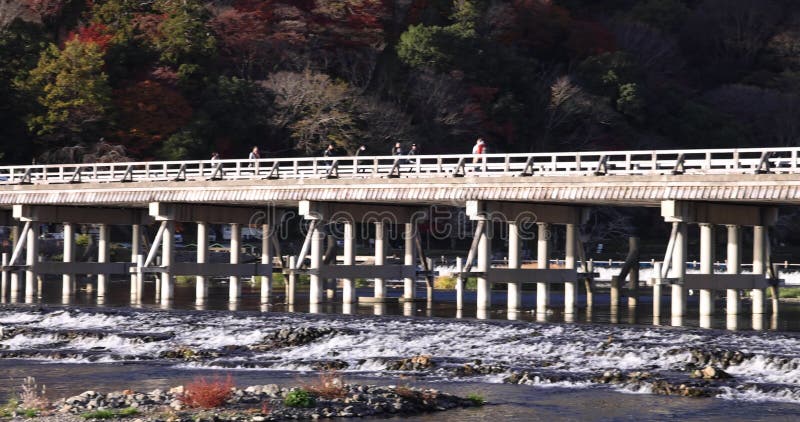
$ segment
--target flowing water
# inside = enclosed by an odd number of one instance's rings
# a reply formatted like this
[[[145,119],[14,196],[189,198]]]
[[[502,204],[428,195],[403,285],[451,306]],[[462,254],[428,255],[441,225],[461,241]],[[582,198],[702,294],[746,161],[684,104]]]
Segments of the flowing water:
[[[80,292],[73,300],[62,304],[57,283],[46,283],[42,298],[31,304],[0,304],[0,399],[7,399],[25,376],[32,375],[47,386],[52,399],[88,390],[152,389],[174,386],[199,374],[232,373],[239,385],[274,383],[292,385],[314,376],[318,368],[336,366],[347,380],[383,384],[405,383],[430,386],[458,394],[481,393],[492,405],[419,417],[415,420],[483,420],[488,417],[527,420],[550,419],[600,420],[633,419],[729,420],[734,419],[795,420],[800,411],[800,304],[784,303],[779,316],[753,319],[746,312],[735,321],[735,331],[720,309],[709,329],[698,328],[697,315],[686,316],[683,327],[671,327],[669,318],[652,318],[650,301],[643,299],[635,311],[623,307],[615,313],[597,297],[592,313],[583,310],[568,324],[557,310],[538,322],[532,313],[507,314],[501,305],[488,314],[488,319],[475,319],[475,312],[456,313],[451,294],[437,292],[434,305],[428,308],[425,303],[357,306],[325,305],[309,314],[307,304],[288,311],[283,305],[260,306],[256,288],[245,285],[243,299],[234,305],[227,303],[226,285],[212,287],[209,301],[197,309],[192,285],[177,286],[175,301],[168,307],[129,304],[127,283],[117,282],[111,284],[112,296],[99,306],[91,292]],[[606,371],[649,372],[652,378],[678,383],[693,382],[688,375],[698,356],[718,358],[735,355],[740,357],[724,369],[734,378],[712,382],[715,398],[690,398],[656,395],[650,382],[625,382],[613,385],[597,382]],[[310,326],[316,334],[300,344],[272,347],[268,344],[280,330],[297,330]],[[398,360],[424,354],[432,355],[433,368],[414,371],[391,370]],[[523,306],[529,310],[535,302],[532,292],[525,292]],[[522,384],[508,384],[508,376],[526,374]],[[504,305],[503,292],[495,292],[495,303]],[[152,283],[146,295],[152,303]],[[696,301],[689,301],[689,309],[697,309]],[[562,300],[554,294],[553,304]]]

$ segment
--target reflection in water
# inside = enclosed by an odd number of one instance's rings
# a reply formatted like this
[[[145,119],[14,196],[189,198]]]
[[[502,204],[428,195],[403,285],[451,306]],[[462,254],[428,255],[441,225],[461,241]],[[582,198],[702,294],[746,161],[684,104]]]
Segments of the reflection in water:
[[[300,312],[341,314],[400,315],[407,317],[426,317],[499,319],[558,323],[562,322],[573,323],[579,321],[594,323],[671,325],[736,330],[765,330],[800,331],[800,303],[781,302],[781,313],[752,316],[747,311],[738,317],[730,316],[721,309],[713,316],[701,318],[698,314],[699,307],[695,297],[690,297],[686,315],[674,318],[667,316],[657,317],[652,314],[653,307],[649,297],[641,297],[637,307],[619,306],[611,307],[606,294],[594,292],[593,308],[586,306],[585,296],[578,297],[580,306],[575,314],[565,314],[560,307],[549,308],[544,312],[533,312],[536,307],[535,295],[523,294],[523,302],[519,311],[508,311],[505,291],[495,291],[492,300],[495,307],[477,313],[475,291],[465,291],[463,310],[456,310],[455,295],[452,291],[434,291],[434,302],[401,302],[393,300],[388,303],[341,305],[341,294],[337,301],[308,306],[308,291],[297,291],[297,305],[284,304],[286,297],[282,289],[276,289],[276,294],[267,308],[262,306],[259,284],[242,283],[242,296],[237,302],[229,303],[227,284],[210,284],[208,299],[196,301],[194,285],[190,284],[176,285],[174,300],[162,304],[155,298],[160,286],[151,280],[143,284],[142,302],[130,301],[129,280],[114,280],[109,286],[108,295],[104,298],[96,298],[90,283],[81,282],[82,289],[67,298],[62,295],[61,280],[52,278],[44,281],[41,299],[32,298],[25,303],[40,303],[79,306],[127,306],[138,308],[280,312]],[[390,289],[386,292],[392,300],[402,295],[402,288]],[[553,291],[552,304],[564,303],[558,292]],[[372,296],[371,288],[358,289],[358,296]],[[9,287],[5,302],[15,303],[20,300],[11,295]],[[663,303],[669,303],[669,296],[665,296]]]

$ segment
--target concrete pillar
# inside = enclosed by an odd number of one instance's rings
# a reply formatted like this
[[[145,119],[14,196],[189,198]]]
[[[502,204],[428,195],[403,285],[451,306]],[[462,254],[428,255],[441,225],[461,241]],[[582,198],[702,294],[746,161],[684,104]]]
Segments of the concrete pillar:
[[[416,270],[416,252],[414,242],[415,228],[413,223],[405,223],[404,240],[404,266],[413,266]],[[406,299],[412,300],[416,298],[416,275],[413,277],[408,277],[404,278],[404,293],[403,297]]]
[[[161,274],[160,290],[158,293],[162,305],[168,305],[174,298],[174,282],[170,268],[174,258],[174,244],[175,222],[170,220],[166,222],[165,229],[163,233],[161,246],[162,250],[161,264],[164,268]]]
[[[318,275],[313,273],[313,270],[317,270],[321,267],[323,258],[323,245],[324,235],[319,228],[319,223],[314,228],[311,239],[310,268],[312,272],[310,276],[310,285],[309,292],[311,305],[317,305],[323,302],[323,279]]]
[[[268,304],[272,295],[273,285],[273,277],[272,270],[273,254],[271,242],[271,235],[272,237],[271,227],[267,224],[262,224],[262,234],[261,259],[261,263],[268,266],[268,271],[261,275],[261,304]]]
[[[520,255],[521,249],[519,227],[516,221],[508,221],[508,228],[509,235],[508,242],[508,269],[516,269],[520,268]],[[521,306],[522,294],[522,283],[518,282],[509,282],[507,285],[507,308],[510,320],[513,313],[519,312]]]
[[[25,283],[25,291],[26,303],[36,295],[37,279],[37,269],[39,258],[39,241],[40,226],[38,222],[32,222],[28,231],[27,230],[26,247],[26,266],[27,264]]]
[[[230,264],[238,264],[240,260],[241,246],[241,225],[237,223],[229,224],[231,229],[230,248]],[[241,296],[240,276],[229,276],[229,302],[236,302]]]
[[[143,298],[144,290],[144,275],[142,271],[142,268],[144,264],[144,257],[140,252],[136,256],[136,265],[137,269],[135,274],[136,280],[135,279],[136,287],[136,302],[141,303]]]
[[[197,237],[196,263],[203,264],[207,262],[208,258],[209,241],[208,240],[208,223],[204,222],[197,222],[197,229],[196,233]],[[206,276],[200,275],[196,275],[196,291],[195,295],[196,303],[203,303],[208,297],[208,288]]]
[[[380,222],[375,223],[375,266],[381,266],[385,264],[385,230],[384,223]],[[376,299],[381,298],[385,298],[386,294],[386,289],[385,280],[381,278],[374,278],[374,296]]]
[[[549,224],[545,223],[537,223],[538,230],[537,253],[537,268],[541,269],[545,269],[549,268]],[[550,287],[548,283],[541,283],[537,283],[537,315],[544,315],[550,303]]]
[[[63,230],[63,257],[62,259],[64,263],[73,263],[75,258],[74,252],[75,246],[74,227],[73,223],[66,222],[62,224]],[[62,297],[68,297],[75,294],[75,277],[74,273],[66,273],[62,275]]]
[[[654,320],[659,320],[661,315],[662,286],[662,279],[661,275],[662,271],[662,263],[658,262],[653,264],[653,268],[654,278],[652,288],[653,286],[653,314]]]
[[[764,274],[766,263],[766,226],[753,226],[753,274]],[[765,294],[765,289],[754,289],[751,291],[752,305],[752,314],[764,314]]]
[[[343,258],[343,265],[355,265],[355,239],[354,222],[350,221],[345,221],[343,224],[344,233]],[[351,305],[356,303],[357,299],[354,279],[350,278],[347,278],[342,280],[342,287],[343,305]]]
[[[565,268],[570,269],[576,269],[576,264],[575,250],[576,246],[576,224],[567,224],[565,238],[566,242],[565,247]],[[578,290],[577,285],[577,281],[569,281],[564,284],[565,306],[564,314],[571,314],[569,315],[576,313],[577,303],[577,296]]]
[[[8,282],[9,274],[8,270],[3,269],[1,274],[0,283],[0,303],[5,303],[7,293],[8,289]],[[9,257],[8,253],[2,253],[2,266],[4,267],[8,265]]]
[[[105,263],[109,262],[110,249],[109,228],[108,224],[100,224],[98,227],[98,263]],[[99,273],[97,276],[97,297],[105,297],[107,292],[109,275],[106,273]]]
[[[715,235],[713,224],[699,223],[700,231],[700,273],[705,274],[713,274]],[[709,316],[714,314],[714,308],[713,291],[710,289],[700,289],[699,296],[699,316]]]
[[[477,277],[477,308],[478,312],[487,311],[491,308],[491,294],[492,286],[487,274],[490,267],[491,250],[487,232],[489,222],[487,222],[479,235],[480,237],[478,244],[477,257],[477,271],[484,273]]]
[[[727,225],[727,263],[726,268],[728,274],[738,274],[741,270],[741,231],[739,226],[735,225]],[[738,315],[741,309],[738,289],[726,289],[726,313],[735,317],[732,318],[733,324],[730,323],[731,318],[728,318],[728,326],[736,325],[737,318],[735,316]]]
[[[141,229],[141,225],[137,224],[131,225],[131,257],[130,262],[136,264],[138,260],[137,256],[141,254],[140,247]],[[141,300],[139,281],[136,273],[132,273],[130,276],[130,285],[131,301],[134,302]]]
[[[592,277],[588,275],[585,281],[586,300],[587,318],[591,315],[591,309],[593,306],[593,294]],[[594,269],[593,260],[589,259],[586,267],[589,274],[594,274]],[[589,319],[590,323],[592,321]]]
[[[672,263],[670,271],[670,277],[681,280],[685,277],[686,267],[687,245],[687,223],[676,223],[678,226],[674,243],[674,247],[672,257]],[[673,319],[673,323],[681,322],[676,325],[682,325],[682,318],[686,313],[686,298],[687,292],[683,284],[672,284],[671,311]],[[673,317],[679,317],[680,321],[677,320]]]
[[[293,306],[295,304],[296,282],[297,275],[293,271],[296,265],[296,256],[289,256],[289,267],[291,271],[288,276],[288,280],[286,286],[286,301],[289,306]]]
[[[17,269],[10,272],[10,299],[11,303],[15,303],[19,298],[20,286],[20,273]]]
[[[464,268],[463,263],[461,257],[456,257],[456,272],[458,273],[458,277],[456,279],[456,287],[455,285],[456,293],[456,309],[460,311],[463,309],[464,285],[464,278],[462,272]]]
[[[635,309],[638,304],[639,295],[640,269],[639,258],[640,260],[639,249],[639,237],[629,237],[629,249],[636,252],[636,261],[633,267],[629,270],[627,287],[628,293],[628,300],[629,314],[635,316],[635,312],[630,312],[631,309]]]

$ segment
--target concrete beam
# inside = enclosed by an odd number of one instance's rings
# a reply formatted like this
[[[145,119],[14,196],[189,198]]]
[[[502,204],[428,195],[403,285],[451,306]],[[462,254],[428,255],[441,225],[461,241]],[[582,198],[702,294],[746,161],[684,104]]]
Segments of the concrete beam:
[[[396,265],[382,265],[378,266],[360,265],[333,265],[321,266],[317,272],[320,277],[327,278],[343,278],[341,279],[372,278],[390,279],[417,278],[416,266],[395,264]],[[310,274],[314,270],[309,270]]]
[[[304,200],[299,202],[298,211],[307,219],[312,219],[341,222],[370,223],[381,222],[387,224],[403,224],[413,221],[428,220],[428,208],[422,207],[353,203],[318,202]]]
[[[688,289],[726,290],[727,289],[762,289],[768,287],[768,283],[764,274],[685,274],[684,279],[683,286]]]
[[[98,224],[119,225],[150,224],[153,220],[145,211],[140,209],[84,207],[60,206],[43,206],[18,204],[13,206],[13,217],[23,222],[28,221],[55,223],[68,222],[78,224]]]
[[[773,207],[702,202],[668,200],[661,203],[661,213],[666,222],[703,223],[722,225],[756,226],[761,225],[767,226],[774,225],[777,219],[777,208]]]
[[[202,222],[213,224],[260,224],[272,224],[280,219],[285,210],[272,207],[239,207],[219,205],[184,204],[179,203],[151,202],[149,206],[149,214],[157,221]]]
[[[577,279],[577,271],[574,269],[523,269],[501,268],[490,268],[488,271],[488,278],[494,283],[547,283],[551,284],[556,283],[575,282]]]
[[[266,264],[255,263],[247,264],[213,263],[200,264],[192,262],[176,262],[167,267],[163,266],[146,267],[142,268],[142,273],[161,273],[166,271],[173,275],[180,275],[195,276],[202,275],[208,277],[227,277],[231,276],[250,277],[257,275],[263,275],[270,265]],[[137,269],[133,266],[130,271],[133,272]]]
[[[128,275],[130,267],[135,267],[135,263],[125,262],[68,262],[46,261],[37,263],[37,272],[41,274],[56,274],[60,275],[65,274],[112,274],[119,275],[123,274]]]
[[[581,224],[582,214],[582,207],[533,203],[486,201],[469,200],[466,204],[466,214],[473,220],[478,219],[481,215],[489,221],[513,221],[534,223],[539,222],[554,224]]]

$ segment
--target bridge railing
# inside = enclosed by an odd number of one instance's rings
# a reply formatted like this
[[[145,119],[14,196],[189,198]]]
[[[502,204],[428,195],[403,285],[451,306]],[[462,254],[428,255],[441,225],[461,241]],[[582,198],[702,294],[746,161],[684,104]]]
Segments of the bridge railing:
[[[620,151],[514,154],[490,154],[478,156],[470,154],[402,156],[283,158],[146,162],[96,163],[48,165],[0,166],[0,184],[48,184],[94,182],[156,182],[163,181],[292,179],[403,177],[423,178],[432,177],[568,176],[649,175],[773,173],[798,173],[798,148],[757,148],[743,149]]]

